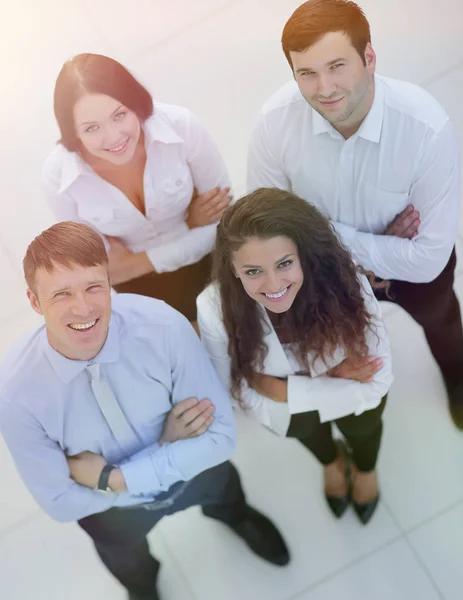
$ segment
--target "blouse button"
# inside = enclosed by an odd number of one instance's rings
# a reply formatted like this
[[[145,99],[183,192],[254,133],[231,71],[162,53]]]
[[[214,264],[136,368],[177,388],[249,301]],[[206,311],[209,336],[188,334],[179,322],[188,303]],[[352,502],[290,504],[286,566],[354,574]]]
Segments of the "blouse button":
[[[180,186],[182,183],[182,182],[180,179],[176,181],[176,186]]]

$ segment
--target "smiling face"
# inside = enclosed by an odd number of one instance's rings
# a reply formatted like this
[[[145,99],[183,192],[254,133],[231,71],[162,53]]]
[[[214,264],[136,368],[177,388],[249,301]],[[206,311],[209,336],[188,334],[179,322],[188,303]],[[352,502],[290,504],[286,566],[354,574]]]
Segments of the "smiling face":
[[[374,96],[374,74],[376,63],[376,57],[371,45],[367,44],[365,52],[366,66],[357,51],[352,45],[348,36],[341,32],[333,32],[325,35],[308,49],[302,52],[290,52],[295,78],[301,92],[308,103],[337,129],[342,133],[353,134],[358,128],[371,107]]]
[[[86,94],[79,99],[74,107],[74,123],[77,136],[84,148],[91,158],[103,159],[117,165],[127,164],[133,157],[140,137],[141,129],[140,122],[136,114],[128,109],[118,101],[106,95],[98,94]]]
[[[49,343],[58,352],[71,360],[88,360],[95,357],[104,345],[107,336],[111,310],[110,286],[107,265],[101,265],[90,267],[75,266],[69,268],[56,264],[52,273],[42,269],[37,270],[35,278],[34,292],[28,289],[27,294],[33,309],[44,317]]]
[[[249,296],[269,310],[275,313],[283,313],[290,309],[303,282],[303,274],[296,245],[291,239],[283,236],[278,236],[269,239],[251,238],[233,253],[233,266],[236,276],[240,279],[244,289]]]

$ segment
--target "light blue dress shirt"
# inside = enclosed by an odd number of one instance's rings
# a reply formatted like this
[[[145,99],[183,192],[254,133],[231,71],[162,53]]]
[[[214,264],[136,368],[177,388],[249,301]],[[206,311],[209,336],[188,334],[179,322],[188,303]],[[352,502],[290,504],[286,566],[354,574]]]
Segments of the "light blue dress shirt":
[[[12,349],[0,367],[0,429],[23,481],[40,506],[56,521],[71,521],[118,506],[132,505],[150,501],[178,481],[187,481],[203,471],[230,459],[236,445],[236,430],[230,400],[194,330],[185,318],[165,303],[151,298],[129,294],[120,294],[112,299],[112,313],[106,342],[94,361],[100,363],[102,376],[106,377],[125,415],[139,439],[138,447],[120,447],[103,417],[91,387],[87,361],[70,360],[54,350],[48,342],[45,325],[30,334]],[[164,421],[174,404],[191,396],[210,399],[215,408],[213,425],[201,436],[160,446],[157,442],[162,432]],[[110,463],[120,465],[129,492],[106,495],[77,484],[71,478],[65,457],[88,451],[100,454]]]

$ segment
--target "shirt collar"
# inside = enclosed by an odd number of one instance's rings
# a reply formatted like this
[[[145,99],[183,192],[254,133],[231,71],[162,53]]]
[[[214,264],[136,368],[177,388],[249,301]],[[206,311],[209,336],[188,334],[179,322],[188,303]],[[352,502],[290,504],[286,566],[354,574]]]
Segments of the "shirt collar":
[[[183,140],[177,133],[168,123],[161,114],[155,111],[153,115],[146,120],[143,125],[143,129],[145,134],[145,146],[147,153],[149,148],[155,142],[168,143],[183,143]],[[58,193],[62,193],[80,176],[85,173],[92,173],[91,167],[83,160],[78,152],[70,152],[62,147],[63,152],[62,171],[60,185]]]
[[[44,328],[44,351],[54,371],[63,383],[69,383],[90,364],[99,363],[111,363],[116,362],[119,358],[119,336],[118,325],[113,312],[110,320],[107,338],[100,352],[92,360],[75,360],[69,359],[57,351],[49,344],[46,332],[46,328]]]
[[[381,134],[384,112],[384,91],[381,82],[375,74],[374,80],[375,84],[375,93],[373,103],[366,117],[355,135],[357,137],[361,137],[372,142],[379,143]],[[314,135],[325,133],[338,137],[340,135],[330,123],[314,110],[312,110],[312,115],[313,131]]]

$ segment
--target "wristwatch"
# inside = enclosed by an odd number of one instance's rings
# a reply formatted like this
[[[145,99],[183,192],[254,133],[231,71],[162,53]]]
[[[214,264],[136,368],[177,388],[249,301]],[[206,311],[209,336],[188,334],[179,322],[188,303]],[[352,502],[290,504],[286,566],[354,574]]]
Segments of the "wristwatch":
[[[102,493],[112,493],[112,491],[108,484],[109,478],[111,471],[118,467],[114,466],[116,465],[106,464],[102,470],[95,490]]]

